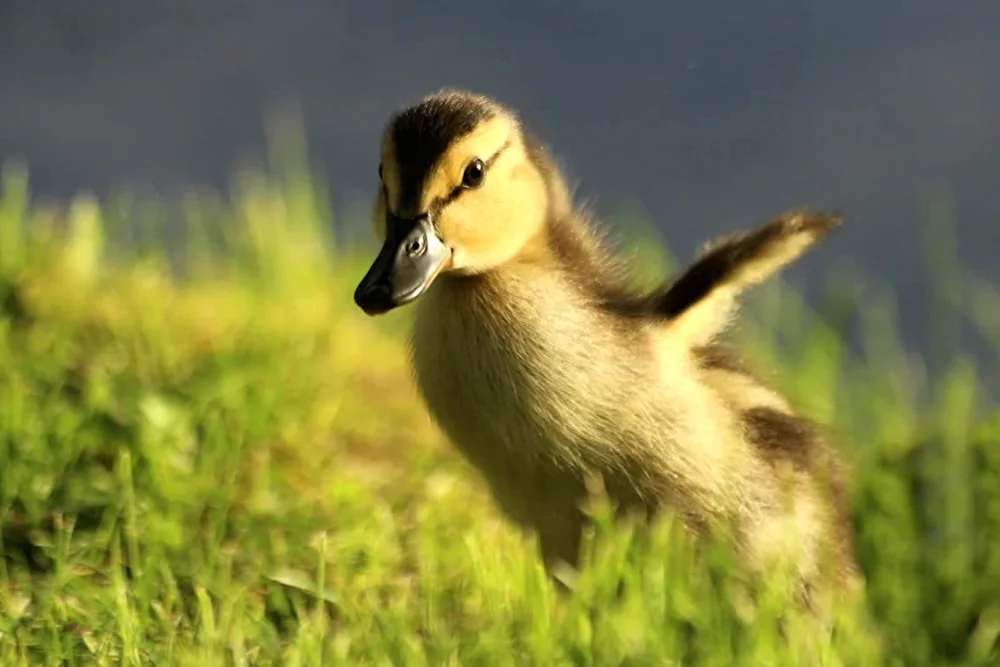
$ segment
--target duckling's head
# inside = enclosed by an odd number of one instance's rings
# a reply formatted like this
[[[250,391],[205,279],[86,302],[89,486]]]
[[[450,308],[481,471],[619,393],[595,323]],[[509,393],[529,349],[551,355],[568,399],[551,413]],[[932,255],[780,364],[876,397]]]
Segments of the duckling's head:
[[[525,254],[543,230],[550,211],[549,182],[537,148],[528,147],[516,114],[489,98],[465,92],[447,91],[430,96],[394,115],[383,134],[379,170],[380,187],[373,212],[375,231],[384,245],[355,292],[355,303],[370,315],[380,314],[417,299],[440,275],[475,275],[490,271]]]

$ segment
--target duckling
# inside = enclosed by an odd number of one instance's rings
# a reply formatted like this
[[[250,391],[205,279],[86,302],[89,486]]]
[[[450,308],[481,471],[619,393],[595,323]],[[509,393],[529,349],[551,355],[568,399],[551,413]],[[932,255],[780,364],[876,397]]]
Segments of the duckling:
[[[542,561],[551,575],[561,566],[578,568],[589,478],[597,474],[620,513],[639,512],[651,517],[669,507],[697,534],[715,520],[735,521],[738,552],[757,568],[788,557],[806,586],[827,571],[842,583],[856,576],[845,509],[842,464],[818,427],[795,413],[784,397],[760,383],[719,338],[735,315],[738,295],[793,261],[839,226],[840,218],[805,209],[792,211],[759,227],[708,243],[690,267],[660,288],[645,293],[630,286],[627,263],[609,248],[591,217],[574,204],[567,182],[550,153],[526,130],[515,112],[493,99],[464,91],[444,90],[395,113],[383,134],[373,222],[382,247],[354,294],[356,305],[373,316],[416,302],[409,346],[416,384],[431,415],[458,451],[479,470],[503,515],[537,535]]]

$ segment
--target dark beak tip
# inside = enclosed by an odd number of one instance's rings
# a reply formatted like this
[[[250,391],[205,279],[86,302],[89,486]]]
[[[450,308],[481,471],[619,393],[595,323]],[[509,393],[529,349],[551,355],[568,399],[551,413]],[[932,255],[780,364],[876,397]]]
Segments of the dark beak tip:
[[[371,303],[357,303],[358,306],[366,316],[373,317],[382,315],[388,312],[391,308]]]
[[[367,286],[362,283],[355,291],[354,296],[354,301],[355,305],[368,315],[372,315],[377,314],[378,308],[376,304],[377,300],[377,295],[371,287]]]

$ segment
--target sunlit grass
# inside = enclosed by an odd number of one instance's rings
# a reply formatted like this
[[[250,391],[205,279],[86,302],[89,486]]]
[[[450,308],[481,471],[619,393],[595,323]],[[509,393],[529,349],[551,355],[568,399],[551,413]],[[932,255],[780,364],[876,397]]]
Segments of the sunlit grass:
[[[169,252],[162,233],[147,230],[141,243],[124,243],[125,228],[152,213],[138,205],[106,204],[82,197],[64,210],[29,207],[24,173],[4,171],[0,218],[0,664],[313,665],[325,664],[764,665],[988,665],[1000,659],[1000,418],[977,386],[996,366],[975,366],[956,350],[950,373],[928,379],[898,344],[889,309],[837,284],[821,313],[810,312],[788,289],[764,289],[754,300],[741,333],[753,357],[805,412],[830,424],[856,471],[855,515],[857,550],[870,584],[866,610],[843,609],[832,636],[787,616],[762,593],[752,613],[740,593],[746,584],[721,547],[699,558],[670,522],[636,539],[599,521],[601,535],[575,599],[560,600],[543,575],[532,544],[498,518],[477,479],[438,435],[413,392],[402,341],[407,311],[373,321],[358,313],[350,297],[369,257],[338,243],[331,232],[328,203],[294,153],[278,159],[269,178],[247,172],[230,199],[191,198],[170,222],[175,238]],[[986,288],[976,291],[974,316],[986,335],[996,337],[998,296]],[[844,345],[837,320],[845,308],[863,314],[862,354]],[[616,599],[618,579],[625,579],[625,597]]]

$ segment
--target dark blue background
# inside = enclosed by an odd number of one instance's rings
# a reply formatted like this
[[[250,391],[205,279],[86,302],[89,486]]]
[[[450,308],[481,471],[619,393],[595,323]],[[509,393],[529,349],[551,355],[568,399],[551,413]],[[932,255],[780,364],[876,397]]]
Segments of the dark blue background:
[[[86,3],[56,0],[0,4],[0,158],[20,156],[31,166],[36,192],[63,197],[85,187],[101,193],[122,185],[150,185],[167,195],[193,183],[225,187],[241,154],[261,152],[264,111],[285,100],[300,101],[313,157],[324,166],[338,211],[371,195],[375,178],[378,136],[390,111],[444,85],[471,87],[509,103],[554,146],[582,194],[606,212],[628,197],[638,200],[677,253],[687,257],[706,235],[752,224],[800,202],[836,207],[850,216],[844,231],[793,269],[792,278],[818,275],[843,256],[890,284],[901,297],[904,322],[917,326],[925,317],[924,251],[921,246],[922,212],[929,202],[948,196],[955,207],[959,255],[966,268],[995,279],[1000,201],[992,191],[1000,176],[1000,9],[996,0],[813,1],[793,0],[692,0],[447,2],[262,0],[90,0]]]

